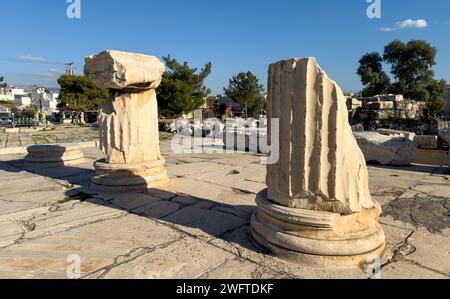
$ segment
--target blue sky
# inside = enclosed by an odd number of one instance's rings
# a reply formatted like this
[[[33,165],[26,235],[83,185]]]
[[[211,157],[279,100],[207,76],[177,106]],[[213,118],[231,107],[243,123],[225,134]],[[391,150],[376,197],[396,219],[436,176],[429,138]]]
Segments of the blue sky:
[[[81,19],[68,19],[66,13],[67,5],[66,0],[12,0],[2,2],[2,14],[0,21],[2,32],[2,45],[0,49],[0,72],[9,84],[32,84],[57,87],[56,79],[64,69],[64,62],[75,62],[78,73],[82,73],[85,56],[107,49],[123,50],[161,56],[168,54],[182,61],[188,61],[192,66],[199,67],[210,60],[214,68],[206,83],[215,94],[221,92],[231,76],[243,71],[253,71],[266,84],[268,64],[276,61],[293,57],[315,56],[331,78],[337,81],[344,90],[359,90],[361,86],[356,72],[359,58],[366,52],[383,50],[384,45],[393,40],[425,39],[438,49],[436,76],[450,81],[450,0],[382,0],[382,19],[368,19],[366,11],[369,4],[364,0],[207,0],[81,0]],[[403,28],[395,23],[409,19],[427,21],[427,28]],[[397,30],[381,31],[382,27],[389,27]]]

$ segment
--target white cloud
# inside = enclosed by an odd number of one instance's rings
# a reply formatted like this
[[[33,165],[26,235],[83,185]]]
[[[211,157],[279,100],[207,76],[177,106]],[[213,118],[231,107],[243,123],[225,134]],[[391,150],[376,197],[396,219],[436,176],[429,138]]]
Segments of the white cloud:
[[[381,31],[388,32],[409,28],[415,28],[420,29],[428,27],[428,24],[426,20],[420,19],[416,20],[408,19],[406,20],[397,22],[393,27],[384,27],[380,28]]]
[[[27,55],[21,55],[17,57],[17,60],[27,62],[45,62],[46,60],[45,58],[36,56],[33,56],[29,54]]]
[[[56,78],[60,77],[63,73],[62,71],[55,69],[49,69],[48,71],[44,73],[40,73],[39,76],[42,77],[51,79],[52,78]]]

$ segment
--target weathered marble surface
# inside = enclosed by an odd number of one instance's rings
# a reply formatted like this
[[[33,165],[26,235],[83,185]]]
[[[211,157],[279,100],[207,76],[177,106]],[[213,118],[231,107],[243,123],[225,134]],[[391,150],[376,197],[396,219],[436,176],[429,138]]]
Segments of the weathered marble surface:
[[[42,167],[63,166],[67,166],[81,164],[84,162],[84,155],[81,150],[81,146],[76,144],[60,144],[58,145],[32,145],[27,148],[28,154],[25,160],[30,166]]]
[[[98,190],[109,189],[121,192],[127,192],[133,190],[144,190],[169,183],[164,165],[164,160],[161,155],[159,144],[158,107],[155,89],[160,85],[165,66],[156,57],[139,54],[115,51],[105,51],[97,55],[86,57],[85,74],[100,87],[109,89],[110,97],[100,107],[99,125],[100,129],[100,147],[106,155],[105,159],[96,163],[97,174],[93,179],[93,188]]]
[[[270,65],[269,72],[268,102],[269,136],[271,135],[271,118],[280,118],[279,142],[280,146],[280,160],[275,164],[268,166],[267,182],[270,199],[284,206],[349,214],[350,213],[378,207],[377,203],[372,201],[368,188],[368,177],[364,157],[353,135],[349,124],[345,98],[339,86],[329,78],[313,58],[286,60]]]
[[[106,153],[106,163],[117,164],[141,163],[161,159],[160,148],[159,149],[158,109],[155,90],[148,90],[148,91],[137,93],[116,94],[101,105],[99,121],[100,129],[100,147]]]
[[[142,163],[161,159],[159,143],[158,115],[156,93],[155,89],[159,86],[164,70],[164,66],[156,57],[139,54],[115,51],[107,51],[86,58],[85,75],[96,83],[100,87],[110,89],[110,98],[101,105],[99,121],[100,131],[100,146],[106,155],[106,162],[113,164]]]
[[[416,143],[407,138],[401,137],[396,137],[383,135],[376,132],[354,132],[354,136],[355,136],[359,146],[364,154],[366,161],[374,163],[378,163],[384,165],[409,165],[416,161],[417,148]]]
[[[267,164],[267,189],[258,193],[256,200],[258,207],[251,220],[251,234],[255,242],[281,258],[303,264],[327,268],[338,267],[359,267],[372,262],[383,254],[385,246],[385,235],[379,223],[380,206],[370,195],[367,169],[364,157],[353,135],[349,123],[345,97],[337,84],[329,78],[313,58],[296,58],[271,64],[269,68],[268,111],[270,144],[273,149],[279,144],[279,159],[273,164]],[[281,123],[277,134],[272,134],[274,129],[271,124],[275,118]]]
[[[157,57],[141,54],[118,51],[106,50],[97,55],[87,57],[85,61],[85,75],[95,82],[99,86],[105,88],[118,90],[127,88],[130,89],[154,89],[159,86],[164,69],[164,65]]]
[[[27,169],[23,162],[24,155],[0,155],[0,187],[3,191],[0,197],[0,278],[67,278],[68,256],[77,253],[81,259],[82,278],[245,278],[249,279],[280,278],[367,278],[367,274],[360,270],[323,270],[285,262],[259,251],[248,237],[250,216],[255,209],[255,196],[265,185],[266,167],[260,164],[260,156],[252,154],[195,154],[173,155],[170,150],[170,141],[162,141],[161,148],[167,160],[167,167],[173,181],[172,186],[131,195],[115,194],[96,194],[87,187],[95,171],[92,164],[103,155],[98,149],[83,149],[88,162],[76,167],[46,169],[39,172]],[[381,218],[387,241],[387,252],[382,261],[381,278],[450,278],[450,224],[448,213],[450,206],[450,175],[446,174],[447,168],[431,167],[416,165],[409,167],[369,167],[370,188],[373,198],[381,203],[385,211]]]

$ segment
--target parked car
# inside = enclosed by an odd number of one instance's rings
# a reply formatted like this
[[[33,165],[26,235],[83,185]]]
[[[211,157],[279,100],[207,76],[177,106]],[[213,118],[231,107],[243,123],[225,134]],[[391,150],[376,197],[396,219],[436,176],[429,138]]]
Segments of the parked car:
[[[0,125],[7,126],[8,126],[13,124],[11,119],[7,118],[0,118]]]

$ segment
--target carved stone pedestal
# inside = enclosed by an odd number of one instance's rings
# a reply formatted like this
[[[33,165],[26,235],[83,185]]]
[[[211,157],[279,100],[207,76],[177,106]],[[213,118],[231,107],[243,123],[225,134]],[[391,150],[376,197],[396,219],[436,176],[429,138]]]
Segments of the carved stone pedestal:
[[[34,145],[27,148],[28,154],[25,159],[26,166],[46,167],[50,167],[71,166],[80,164],[85,162],[84,155],[83,153],[78,145],[61,145]]]
[[[258,210],[252,217],[251,224],[251,235],[258,244],[268,249],[281,258],[310,266],[333,267],[352,267],[371,262],[382,254],[385,248],[385,238],[382,228],[378,221],[380,210],[376,209],[366,210],[362,212],[349,215],[343,215],[336,213],[289,208],[271,202],[267,197],[267,190],[258,194],[257,200]]]
[[[95,162],[94,166],[96,170],[96,174],[92,180],[92,188],[99,191],[123,192],[144,190],[156,187],[161,187],[170,183],[164,164],[164,160],[159,160],[152,162],[148,162],[137,164],[110,164],[105,162],[105,160]]]

